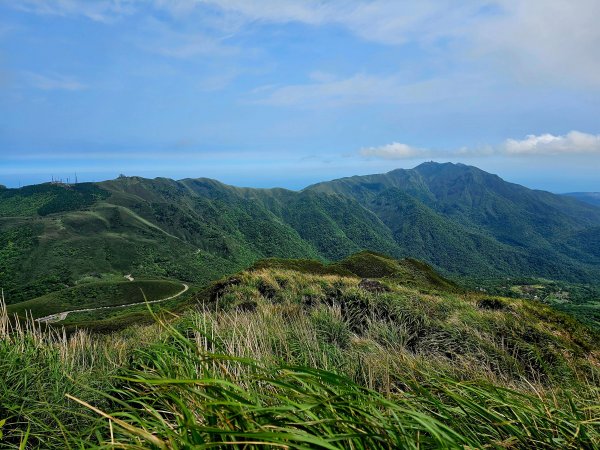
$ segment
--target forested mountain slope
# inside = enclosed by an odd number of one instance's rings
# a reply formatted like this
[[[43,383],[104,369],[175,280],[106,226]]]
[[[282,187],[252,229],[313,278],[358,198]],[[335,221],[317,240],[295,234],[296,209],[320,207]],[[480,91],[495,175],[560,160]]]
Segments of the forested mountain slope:
[[[45,184],[17,189],[0,189],[0,283],[10,302],[25,300],[86,280],[133,273],[135,277],[158,277],[202,283],[241,269],[264,257],[314,258],[326,261],[337,260],[365,248],[399,257],[415,257],[427,261],[444,273],[477,277],[527,275],[589,283],[600,280],[600,249],[597,238],[600,225],[600,209],[567,197],[529,189],[506,182],[496,176],[466,165],[426,163],[411,170],[395,170],[386,174],[347,178],[315,185],[298,192],[281,189],[236,188],[211,179],[187,179],[178,181],[162,178],[121,177],[111,181],[70,185]]]
[[[441,268],[457,273],[486,275],[501,272],[507,274],[534,274],[542,276],[584,280],[597,277],[600,252],[595,244],[594,231],[600,221],[600,210],[567,197],[530,189],[504,181],[499,177],[470,166],[459,164],[425,163],[411,170],[395,170],[385,174],[345,178],[310,186],[305,191],[335,194],[355,199],[381,219],[392,232],[396,241],[406,253],[426,260]]]
[[[88,278],[102,278],[115,273],[126,274],[133,273],[135,277],[161,277],[200,282],[205,282],[248,266],[262,257],[310,257],[329,260],[336,259],[365,248],[400,253],[389,231],[377,217],[353,200],[310,192],[298,193],[290,191],[241,189],[204,179],[176,181],[165,179],[149,180],[132,176],[102,183],[61,186],[48,184],[0,192],[0,285],[5,289],[9,302],[29,299]]]

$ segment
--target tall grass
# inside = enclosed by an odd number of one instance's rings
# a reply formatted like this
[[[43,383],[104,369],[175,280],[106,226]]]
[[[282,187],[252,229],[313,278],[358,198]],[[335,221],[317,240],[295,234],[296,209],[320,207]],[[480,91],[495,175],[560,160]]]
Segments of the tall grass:
[[[125,363],[134,343],[115,337],[93,337],[81,330],[68,336],[63,331],[45,327],[30,318],[24,322],[8,315],[4,303],[0,302],[0,421],[4,421],[0,448],[19,448],[26,441],[29,448],[65,448],[65,443],[71,441],[74,435],[93,426],[97,419],[88,409],[68,399],[69,394],[106,406],[108,402],[96,392],[113,388],[112,377]]]
[[[196,320],[209,323],[213,329],[207,330],[233,354],[261,359],[275,357],[291,363],[342,371],[360,383],[381,390],[388,390],[390,384],[384,379],[390,372],[409,377],[415,368],[434,369],[462,379],[482,379],[510,387],[527,389],[529,384],[546,385],[599,382],[598,335],[549,309],[539,310],[523,301],[493,298],[469,294],[460,295],[425,291],[396,284],[391,280],[385,281],[390,291],[380,294],[368,292],[358,287],[360,279],[348,277],[312,275],[283,270],[258,270],[236,277],[239,282],[222,291],[217,315],[203,311]]]
[[[588,404],[568,392],[524,393],[483,382],[459,381],[432,371],[411,378],[391,379],[396,388],[393,392],[382,393],[358,384],[346,376],[314,368],[262,362],[226,354],[227,347],[216,344],[203,326],[181,331],[170,326],[166,340],[136,354],[134,368],[123,372],[121,385],[110,397],[120,406],[110,413],[98,411],[109,423],[117,424],[110,441],[104,444],[110,448],[213,448],[217,447],[321,449],[436,448],[598,448],[600,436],[600,406],[592,401]],[[241,352],[253,352],[254,346]]]

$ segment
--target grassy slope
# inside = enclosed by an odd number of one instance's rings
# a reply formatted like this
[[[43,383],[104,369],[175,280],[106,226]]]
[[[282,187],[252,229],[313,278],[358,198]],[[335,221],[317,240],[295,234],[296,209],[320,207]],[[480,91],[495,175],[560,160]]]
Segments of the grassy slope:
[[[61,216],[35,219],[32,224],[24,227],[15,218],[0,231],[0,238],[8,243],[2,251],[9,254],[0,260],[0,268],[5,267],[3,282],[8,301],[12,303],[33,298],[72,285],[84,278],[97,278],[98,274],[114,274],[120,277],[131,272],[136,277],[160,277],[205,282],[235,270],[235,263],[222,257],[203,250],[175,236],[171,236],[156,226],[148,223],[126,208],[99,203],[91,211],[77,211],[66,213]]]
[[[24,316],[26,312],[30,312],[34,318],[42,317],[60,312],[74,310],[143,302],[145,296],[148,301],[158,300],[172,296],[181,291],[183,287],[181,283],[162,280],[144,280],[140,281],[99,282],[89,283],[53,292],[34,299],[8,306],[8,313]]]
[[[369,347],[368,342],[390,348],[403,349],[438,361],[441,368],[454,367],[462,372],[490,377],[494,380],[517,380],[522,376],[533,381],[577,378],[579,371],[589,370],[585,354],[598,351],[597,334],[569,317],[538,302],[463,292],[422,263],[415,261],[397,261],[375,254],[361,253],[332,266],[329,273],[305,263],[299,272],[299,261],[292,262],[287,268],[281,260],[272,265],[266,262],[245,273],[236,275],[233,279],[217,283],[208,298],[218,298],[220,308],[230,310],[267,310],[279,317],[268,320],[277,327],[286,314],[300,321],[309,320],[324,333],[321,337],[330,342],[333,353],[354,348],[357,352],[362,345]],[[385,292],[370,292],[358,285],[364,276],[381,280],[386,288]],[[309,363],[298,359],[297,364]],[[339,272],[341,266],[347,273]]]
[[[259,448],[263,445],[285,445],[291,448],[502,448],[598,448],[600,436],[598,336],[585,327],[543,305],[523,300],[460,292],[419,262],[394,260],[364,252],[337,265],[325,266],[317,262],[271,260],[215,284],[195,297],[199,306],[172,322],[128,329],[120,334],[94,338],[80,332],[69,338],[43,336],[37,331],[14,333],[0,341],[0,396],[0,417],[6,417],[4,444],[18,446],[30,426],[29,445],[46,448],[87,447],[102,443],[108,448],[136,447],[177,448],[228,444],[236,448]],[[388,290],[376,292],[361,287],[361,277],[368,273]],[[112,425],[83,404],[64,398],[67,393],[111,415]],[[0,330],[6,330],[6,322],[0,319]]]

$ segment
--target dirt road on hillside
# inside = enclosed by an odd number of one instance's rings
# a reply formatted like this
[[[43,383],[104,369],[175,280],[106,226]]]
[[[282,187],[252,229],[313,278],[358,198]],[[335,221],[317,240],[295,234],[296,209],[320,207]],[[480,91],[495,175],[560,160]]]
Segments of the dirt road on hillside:
[[[98,311],[96,310],[111,309],[122,308],[140,305],[158,303],[173,299],[178,297],[185,293],[189,288],[188,284],[182,283],[183,286],[183,290],[176,294],[172,296],[165,298],[157,300],[125,304],[113,306],[108,306],[92,308],[81,309],[61,312],[46,316],[41,318],[35,319],[37,322],[44,323],[52,323],[59,322],[66,319],[67,316],[71,313],[83,312]]]

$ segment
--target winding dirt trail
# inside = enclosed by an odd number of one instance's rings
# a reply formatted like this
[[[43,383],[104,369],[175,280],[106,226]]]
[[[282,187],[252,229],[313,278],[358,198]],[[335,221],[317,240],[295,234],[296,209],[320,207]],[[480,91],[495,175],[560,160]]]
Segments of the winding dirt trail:
[[[108,306],[92,308],[80,309],[62,312],[35,319],[37,322],[44,323],[53,323],[65,320],[67,316],[71,313],[83,312],[98,311],[96,310],[111,309],[122,308],[140,305],[158,303],[173,299],[178,297],[185,293],[189,288],[188,284],[182,283],[183,287],[183,290],[176,294],[172,296],[165,298],[157,300],[125,304],[112,306]]]

